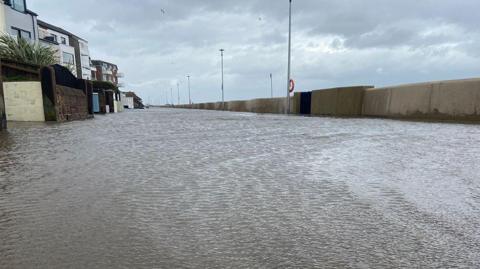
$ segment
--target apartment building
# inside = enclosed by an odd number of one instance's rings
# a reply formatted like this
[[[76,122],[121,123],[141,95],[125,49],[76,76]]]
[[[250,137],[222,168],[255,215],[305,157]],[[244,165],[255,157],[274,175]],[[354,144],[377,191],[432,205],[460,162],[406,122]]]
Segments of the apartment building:
[[[123,87],[123,83],[119,83],[119,78],[123,77],[123,74],[118,71],[118,69],[117,65],[107,62],[100,60],[92,60],[92,67],[91,71],[92,75],[92,80],[105,81],[112,82],[115,86],[119,87]]]
[[[61,28],[40,20],[38,20],[39,38],[41,43],[55,48],[57,52],[58,63],[69,68],[72,73],[79,78],[91,80],[90,57],[88,43],[89,42]]]
[[[72,46],[70,46],[70,33],[60,28],[40,20],[38,20],[39,41],[42,44],[53,47],[57,52],[58,64],[62,65],[68,68],[74,75],[78,77],[77,75],[75,55],[75,48]]]
[[[0,32],[9,34],[15,36],[34,41],[38,41],[37,22],[37,14],[31,11],[27,7],[26,0],[0,0]]]
[[[85,79],[90,80],[92,79],[91,72],[91,61],[88,41],[85,40],[76,36],[72,36],[71,39],[71,43],[72,45],[75,49],[75,57],[77,60],[76,62],[77,74],[81,74],[81,78]]]

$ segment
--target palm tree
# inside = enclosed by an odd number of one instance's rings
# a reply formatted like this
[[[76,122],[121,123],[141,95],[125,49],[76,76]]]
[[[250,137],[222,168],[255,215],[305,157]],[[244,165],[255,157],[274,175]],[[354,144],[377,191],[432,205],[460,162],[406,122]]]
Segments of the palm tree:
[[[41,45],[37,42],[33,42],[26,40],[22,38],[18,38],[5,34],[0,36],[0,58],[14,61],[22,63],[31,64],[41,66],[45,66],[55,64],[57,61],[55,54],[56,54],[56,50],[50,47]]]

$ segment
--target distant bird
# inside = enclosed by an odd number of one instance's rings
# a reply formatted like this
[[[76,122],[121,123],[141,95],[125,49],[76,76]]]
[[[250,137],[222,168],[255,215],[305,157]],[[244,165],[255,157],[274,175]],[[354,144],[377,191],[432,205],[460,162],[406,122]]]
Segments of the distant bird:
[[[161,11],[162,14],[165,14],[166,12],[166,10],[162,8]]]
[[[261,21],[262,21],[262,17],[259,17],[258,20]]]

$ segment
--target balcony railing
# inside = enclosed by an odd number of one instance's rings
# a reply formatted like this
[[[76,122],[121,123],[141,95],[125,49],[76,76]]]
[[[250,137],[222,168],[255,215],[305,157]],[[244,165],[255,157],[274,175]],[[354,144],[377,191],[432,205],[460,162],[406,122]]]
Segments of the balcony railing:
[[[119,72],[118,74],[117,72],[117,77],[119,78],[123,78],[124,77],[124,73]]]

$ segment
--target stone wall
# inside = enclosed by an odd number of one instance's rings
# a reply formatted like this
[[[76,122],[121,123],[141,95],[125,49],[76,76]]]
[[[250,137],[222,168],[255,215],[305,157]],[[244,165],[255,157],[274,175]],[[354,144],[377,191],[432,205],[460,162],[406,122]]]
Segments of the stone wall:
[[[4,82],[3,85],[5,101],[5,106],[6,116],[8,121],[14,121],[41,122],[45,121],[44,107],[41,84],[40,82]]]
[[[45,120],[62,122],[66,121],[87,119],[93,117],[93,107],[92,102],[93,90],[90,83],[81,79],[77,79],[67,68],[57,65],[41,68],[42,91],[44,96]]]

